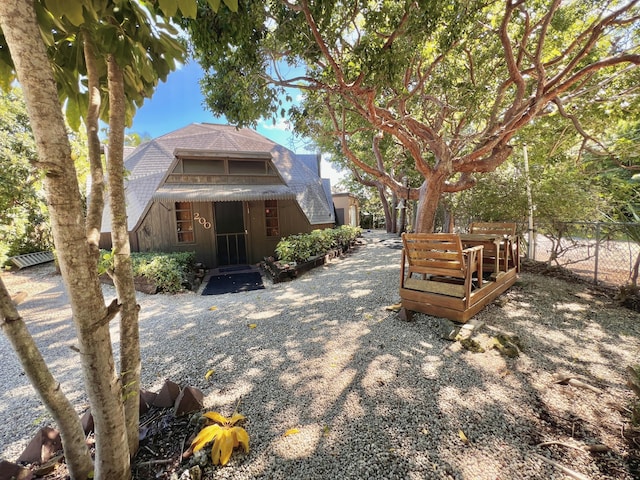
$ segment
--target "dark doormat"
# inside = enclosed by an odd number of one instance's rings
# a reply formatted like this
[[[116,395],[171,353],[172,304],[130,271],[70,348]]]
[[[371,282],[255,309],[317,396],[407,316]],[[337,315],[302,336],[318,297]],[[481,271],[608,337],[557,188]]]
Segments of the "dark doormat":
[[[221,273],[227,273],[240,271],[245,270],[250,270],[252,267],[249,265],[236,265],[234,266],[222,267],[217,270]]]
[[[262,278],[259,272],[250,272],[246,273],[241,273],[212,276],[203,290],[202,295],[216,295],[228,293],[235,293],[260,289],[264,289]]]

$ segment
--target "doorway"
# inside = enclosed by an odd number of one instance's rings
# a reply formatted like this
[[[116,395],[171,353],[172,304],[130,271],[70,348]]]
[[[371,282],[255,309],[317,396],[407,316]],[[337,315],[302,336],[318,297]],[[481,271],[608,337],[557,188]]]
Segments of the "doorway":
[[[216,246],[217,262],[218,266],[231,265],[247,264],[248,260],[246,242],[247,233],[245,228],[243,202],[236,201],[232,202],[218,202],[214,203],[216,238]]]

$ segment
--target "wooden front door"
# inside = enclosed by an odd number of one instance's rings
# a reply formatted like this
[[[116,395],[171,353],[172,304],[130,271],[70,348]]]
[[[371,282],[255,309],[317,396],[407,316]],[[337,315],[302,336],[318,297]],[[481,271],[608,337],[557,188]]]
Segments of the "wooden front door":
[[[247,264],[248,262],[246,238],[247,233],[245,228],[243,202],[220,202],[214,203],[217,253],[217,266]]]

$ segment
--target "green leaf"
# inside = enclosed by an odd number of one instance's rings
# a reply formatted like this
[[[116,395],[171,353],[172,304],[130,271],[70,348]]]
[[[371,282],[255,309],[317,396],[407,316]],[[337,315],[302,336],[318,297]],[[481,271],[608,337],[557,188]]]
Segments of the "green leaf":
[[[65,114],[70,128],[74,131],[79,131],[81,123],[81,118],[79,105],[77,97],[69,97],[67,102]]]
[[[238,11],[238,0],[223,0],[225,4],[231,11],[236,12]]]
[[[208,3],[214,12],[218,12],[220,5],[220,0],[208,0]]]
[[[177,12],[178,4],[177,0],[159,0],[159,6],[166,16],[169,17],[175,16],[176,12]]]
[[[197,4],[196,0],[178,0],[179,8],[183,15],[189,18],[196,18],[197,14]]]
[[[62,0],[46,0],[45,3],[46,7],[53,16],[57,18],[60,18],[66,13],[63,2]]]
[[[74,26],[78,26],[82,25],[85,21],[83,11],[83,7],[81,3],[76,1],[66,2],[66,7],[64,11],[65,15],[68,19]]]

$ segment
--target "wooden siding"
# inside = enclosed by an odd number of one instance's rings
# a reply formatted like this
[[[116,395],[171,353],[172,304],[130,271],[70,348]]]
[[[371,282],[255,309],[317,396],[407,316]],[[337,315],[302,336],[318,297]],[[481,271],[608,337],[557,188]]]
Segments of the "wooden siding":
[[[196,251],[196,260],[211,268],[217,267],[215,232],[215,220],[213,216],[213,204],[209,202],[192,202],[193,213],[211,223],[211,229],[194,220],[194,243],[178,243],[176,233],[175,206],[173,202],[155,202],[152,205],[136,231],[130,233],[132,251],[154,252]],[[311,225],[295,200],[278,200],[279,226],[281,237],[267,237],[264,210],[264,201],[244,202],[245,225],[247,232],[247,252],[250,264],[259,263],[265,256],[273,255],[276,245],[282,236],[300,233],[306,233],[319,228],[332,228],[333,224]],[[110,249],[111,245],[110,234],[102,234],[100,247]]]
[[[315,229],[332,228],[334,224],[311,225],[295,200],[278,200],[278,215],[280,236],[276,237],[267,237],[266,232],[266,224],[264,210],[264,201],[257,201],[249,202],[249,215],[247,225],[247,229],[249,233],[249,239],[251,255],[251,262],[256,263],[262,260],[264,257],[273,255],[276,245],[281,238],[289,235],[301,233],[307,233]]]
[[[153,202],[147,214],[136,231],[138,251],[160,251],[165,252],[188,251],[195,251],[197,261],[209,266],[215,266],[215,246],[212,207],[212,203],[192,203],[193,215],[197,213],[212,224],[211,228],[207,229],[201,224],[194,220],[194,243],[178,243],[176,231],[175,206],[174,202]]]

